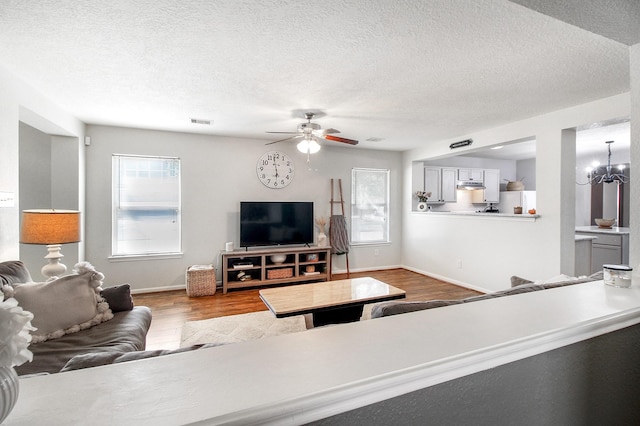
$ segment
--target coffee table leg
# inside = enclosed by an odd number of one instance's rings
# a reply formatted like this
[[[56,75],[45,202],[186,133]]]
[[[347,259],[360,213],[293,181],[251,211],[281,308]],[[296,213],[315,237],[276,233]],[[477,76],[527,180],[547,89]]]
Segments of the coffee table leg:
[[[359,321],[362,315],[364,305],[357,306],[329,309],[313,313],[313,323],[314,327],[317,327],[329,324],[338,324]]]

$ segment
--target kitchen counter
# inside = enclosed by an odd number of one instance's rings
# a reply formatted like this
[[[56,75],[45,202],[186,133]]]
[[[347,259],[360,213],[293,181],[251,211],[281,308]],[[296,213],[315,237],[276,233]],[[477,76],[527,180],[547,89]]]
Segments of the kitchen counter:
[[[596,238],[592,241],[591,274],[602,269],[602,265],[607,264],[618,264],[627,265],[629,262],[629,248],[630,228],[624,227],[601,228],[597,226],[577,226],[575,229],[576,237],[587,237]]]
[[[576,232],[585,232],[594,233],[607,234],[628,235],[630,232],[630,228],[626,227],[622,227],[602,228],[598,226],[577,226],[575,229]]]
[[[529,220],[534,221],[541,216],[537,214],[532,215],[527,213],[523,214],[501,213],[489,213],[473,211],[429,211],[425,212],[415,212],[423,215],[454,216],[468,217],[483,218],[493,218],[505,220],[509,220],[513,219],[520,220]]]

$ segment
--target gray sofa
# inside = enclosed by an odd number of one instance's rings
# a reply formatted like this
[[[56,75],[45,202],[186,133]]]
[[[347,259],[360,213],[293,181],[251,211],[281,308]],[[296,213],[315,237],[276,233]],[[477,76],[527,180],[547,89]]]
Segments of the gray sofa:
[[[151,310],[144,306],[134,306],[131,298],[129,284],[115,287],[105,288],[102,293],[114,315],[113,319],[78,332],[65,335],[59,338],[29,345],[29,349],[33,354],[33,361],[14,368],[19,375],[60,372],[73,357],[94,353],[111,353],[120,355],[131,352],[145,350],[146,336],[150,326],[152,317]],[[30,273],[23,263],[19,261],[0,262],[0,285],[9,285],[28,282],[32,281]]]
[[[458,300],[405,301],[392,301],[379,303],[373,306],[371,314],[371,319],[417,311],[430,309],[453,305],[466,303],[524,293],[560,287],[593,281],[602,280],[602,272],[598,272],[587,277],[575,278],[564,280],[545,283],[537,283],[515,276],[511,276],[511,283],[512,287],[508,289]]]

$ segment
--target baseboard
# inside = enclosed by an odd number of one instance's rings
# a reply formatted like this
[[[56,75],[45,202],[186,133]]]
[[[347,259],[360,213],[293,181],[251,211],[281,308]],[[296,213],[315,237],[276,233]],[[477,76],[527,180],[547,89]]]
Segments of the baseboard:
[[[167,286],[159,287],[155,287],[139,289],[131,289],[131,294],[135,294],[152,293],[169,291],[182,290],[186,290],[186,284],[182,284],[180,285]],[[216,282],[217,289],[222,289],[222,282]]]
[[[353,269],[351,268],[349,272],[352,273],[359,273],[364,272],[384,270],[399,269],[408,269],[400,265],[393,265],[389,266],[383,266],[368,268],[359,268]],[[332,274],[344,274],[348,273],[346,269],[344,269],[339,270],[332,270]]]
[[[489,293],[493,291],[472,285],[465,282],[460,281],[452,279],[451,278],[432,273],[415,268],[409,266],[403,265],[401,268],[427,276],[442,281],[462,287],[466,288],[483,293]]]
[[[443,276],[408,266],[404,265],[390,265],[386,266],[350,269],[350,273],[359,273],[373,271],[397,269],[404,269],[442,281],[462,287],[483,293],[488,293],[492,291],[490,290],[479,287]],[[157,287],[138,289],[131,289],[131,294],[138,294],[159,292],[179,290],[186,290],[186,285],[180,285]],[[346,274],[348,270],[336,270],[332,271],[332,274]],[[222,282],[217,282],[216,284],[218,289],[222,288]]]

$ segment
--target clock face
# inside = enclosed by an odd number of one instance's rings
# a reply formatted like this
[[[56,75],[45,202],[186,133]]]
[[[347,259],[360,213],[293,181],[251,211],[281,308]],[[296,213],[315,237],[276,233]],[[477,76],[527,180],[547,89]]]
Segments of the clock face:
[[[293,180],[295,170],[293,161],[289,156],[282,152],[276,151],[269,151],[263,155],[258,161],[256,167],[257,175],[260,181],[266,186],[274,189],[283,188],[290,184]]]

